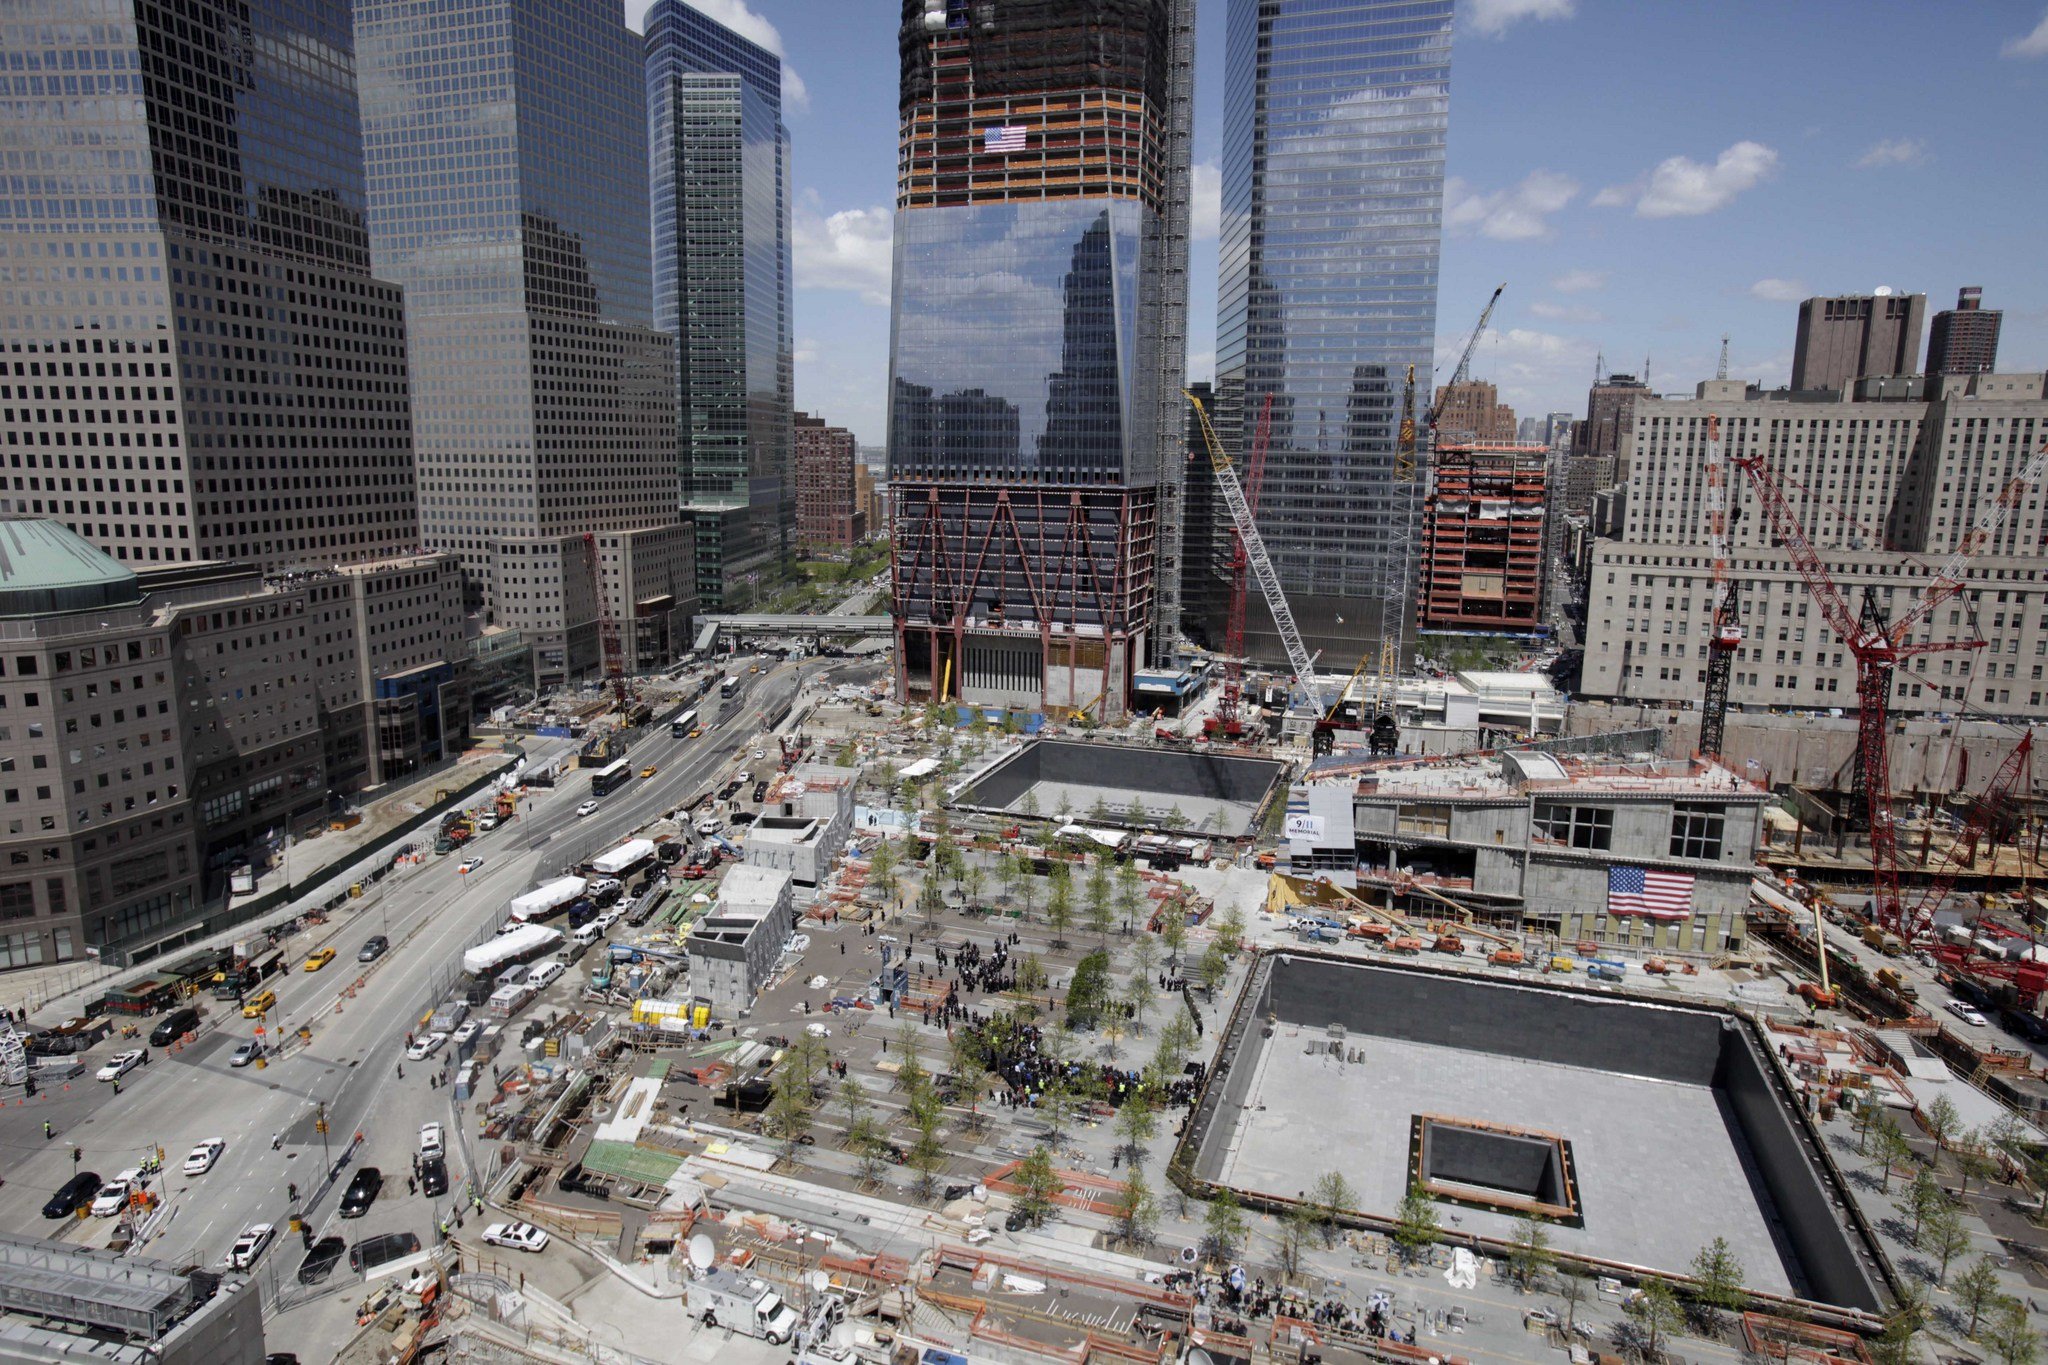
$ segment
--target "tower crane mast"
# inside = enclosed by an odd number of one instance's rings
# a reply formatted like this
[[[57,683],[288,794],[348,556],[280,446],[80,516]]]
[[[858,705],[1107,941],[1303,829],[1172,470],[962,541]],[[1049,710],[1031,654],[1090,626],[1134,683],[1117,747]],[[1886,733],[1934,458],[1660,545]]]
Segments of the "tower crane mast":
[[[1731,470],[1722,441],[1719,416],[1707,417],[1706,479],[1704,500],[1712,566],[1707,677],[1698,748],[1703,756],[1717,760],[1722,754],[1732,666],[1744,638],[1739,616],[1739,588],[1730,568],[1732,516],[1729,498]]]

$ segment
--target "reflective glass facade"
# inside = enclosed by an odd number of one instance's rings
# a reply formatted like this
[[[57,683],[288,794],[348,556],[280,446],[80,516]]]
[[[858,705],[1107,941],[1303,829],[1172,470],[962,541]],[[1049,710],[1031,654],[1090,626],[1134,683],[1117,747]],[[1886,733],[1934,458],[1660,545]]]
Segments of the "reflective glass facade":
[[[1453,11],[1452,0],[1230,0],[1228,11],[1217,349],[1218,389],[1226,442],[1240,451],[1269,395],[1273,406],[1259,525],[1311,648],[1324,645],[1336,661],[1350,660],[1376,638],[1384,574],[1411,574],[1421,486],[1393,481],[1393,457],[1406,366],[1416,366],[1418,406],[1428,405],[1435,324]],[[1251,621],[1247,646],[1278,657],[1269,622]]]
[[[698,524],[699,591],[708,610],[734,610],[793,547],[796,511],[791,466],[793,431],[793,343],[788,134],[782,122],[780,59],[676,0],[661,0],[648,13],[645,49],[652,205],[655,325],[679,339],[680,496]]]

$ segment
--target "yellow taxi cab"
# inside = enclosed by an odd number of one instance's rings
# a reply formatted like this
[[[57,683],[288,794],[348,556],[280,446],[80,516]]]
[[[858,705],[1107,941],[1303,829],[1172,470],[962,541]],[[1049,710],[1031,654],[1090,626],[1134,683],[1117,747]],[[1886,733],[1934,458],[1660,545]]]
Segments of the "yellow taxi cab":
[[[305,961],[303,970],[307,972],[315,972],[321,970],[337,955],[335,949],[331,947],[323,947],[310,955]]]
[[[643,779],[651,778],[657,774],[658,766],[649,764],[640,771],[640,777]]]
[[[274,991],[264,990],[259,994],[246,1000],[243,1006],[243,1017],[251,1019],[258,1018],[276,1007],[277,999]]]

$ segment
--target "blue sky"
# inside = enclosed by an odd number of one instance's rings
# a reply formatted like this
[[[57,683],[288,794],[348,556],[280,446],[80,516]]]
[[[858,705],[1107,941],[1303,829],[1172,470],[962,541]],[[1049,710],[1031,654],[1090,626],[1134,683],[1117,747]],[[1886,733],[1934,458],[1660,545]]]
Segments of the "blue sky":
[[[1773,384],[1787,380],[1798,298],[1884,286],[1929,294],[1929,312],[1952,305],[1959,286],[1982,285],[1987,306],[2005,310],[2001,370],[2048,367],[2048,178],[2038,132],[2048,101],[2048,8],[2039,0],[1930,5],[1885,0],[1689,0],[1459,0],[1439,316],[1441,378],[1495,283],[1509,286],[1472,367],[1523,414],[1581,409],[1600,352],[1611,370],[1638,371],[1648,357],[1653,387],[1675,393],[1712,374],[1723,332],[1731,335],[1731,374]],[[691,0],[701,10],[784,55],[794,169],[798,403],[876,444],[882,442],[896,128],[896,0]],[[1224,0],[1199,0],[1196,223],[1190,325],[1190,377],[1209,374],[1215,313],[1215,223]],[[648,0],[625,0],[627,22],[637,29]]]

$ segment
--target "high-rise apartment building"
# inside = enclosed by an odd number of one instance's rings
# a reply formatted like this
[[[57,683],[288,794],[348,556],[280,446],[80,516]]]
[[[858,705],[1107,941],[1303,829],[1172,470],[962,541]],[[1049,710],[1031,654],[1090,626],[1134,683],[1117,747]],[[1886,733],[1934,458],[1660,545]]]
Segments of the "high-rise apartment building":
[[[1692,399],[1657,398],[1637,405],[1631,473],[1619,535],[1592,547],[1581,692],[1589,696],[1691,704],[1701,696],[1712,607],[1704,506],[1707,418],[1717,416],[1729,455],[1760,454],[1837,585],[1853,607],[1870,591],[1887,619],[1897,619],[1925,591],[1935,571],[2048,437],[2048,385],[2036,374],[1952,376],[1914,387],[1864,385],[1841,397],[1796,390],[1757,391],[1738,381],[1706,381]],[[2048,714],[2048,531],[2038,498],[2028,498],[1969,563],[1964,595],[1928,618],[1922,633],[1933,641],[1983,640],[1984,648],[1917,656],[1898,672],[1891,706],[1896,713],[1954,713],[1962,702],[1992,714],[2041,720]],[[1745,639],[1733,665],[1730,696],[1735,705],[1808,709],[1855,706],[1855,660],[1834,636],[1744,478],[1731,488],[1732,572],[1741,583]]]
[[[372,253],[378,273],[404,285],[423,534],[429,547],[458,554],[469,577],[470,605],[488,624],[517,630],[531,645],[535,681],[545,688],[600,669],[600,605],[609,606],[631,668],[667,659],[684,646],[695,594],[690,535],[678,513],[675,339],[653,329],[647,203],[647,124],[639,41],[604,0],[530,5],[511,0],[358,0],[355,10]]]
[[[1513,407],[1499,402],[1496,386],[1486,381],[1467,380],[1438,387],[1435,400],[1437,419],[1435,438],[1438,446],[1459,443],[1513,444],[1519,439],[1517,421]]]
[[[859,498],[856,474],[856,439],[851,431],[827,424],[823,418],[798,412],[794,422],[794,477],[797,511],[797,544],[807,553],[822,549],[846,549],[865,539],[868,533],[866,511]]]
[[[1423,485],[1394,478],[1401,400],[1409,365],[1414,367],[1419,408],[1431,390],[1453,22],[1453,0],[1230,0],[1227,9],[1216,384],[1226,446],[1240,454],[1269,396],[1271,433],[1258,523],[1309,647],[1342,665],[1379,642],[1381,601],[1412,601],[1413,549]],[[1257,594],[1247,624],[1247,650],[1271,659],[1283,654]],[[1388,629],[1406,629],[1406,610]]]
[[[1123,715],[1134,671],[1178,635],[1189,139],[1193,43],[1192,0],[1106,0],[1092,5],[907,0],[901,5],[899,131],[889,435],[895,621],[901,694]]]
[[[1925,372],[1929,375],[1990,373],[1995,370],[1998,345],[2002,322],[2002,311],[1982,309],[1982,290],[1978,287],[1965,287],[1960,290],[1956,308],[1935,313],[1930,327]]]
[[[793,342],[788,133],[782,121],[781,65],[774,54],[703,15],[684,0],[658,0],[647,15],[644,59],[650,134],[655,326],[677,338],[682,461],[680,497],[695,531],[697,588],[704,609],[723,611],[743,607],[784,565],[793,548],[798,514],[792,479]]]
[[[1872,294],[1809,298],[1800,304],[1791,379],[1792,390],[1847,390],[1857,379],[1919,373],[1926,300],[1925,294],[1901,295],[1883,287]]]

